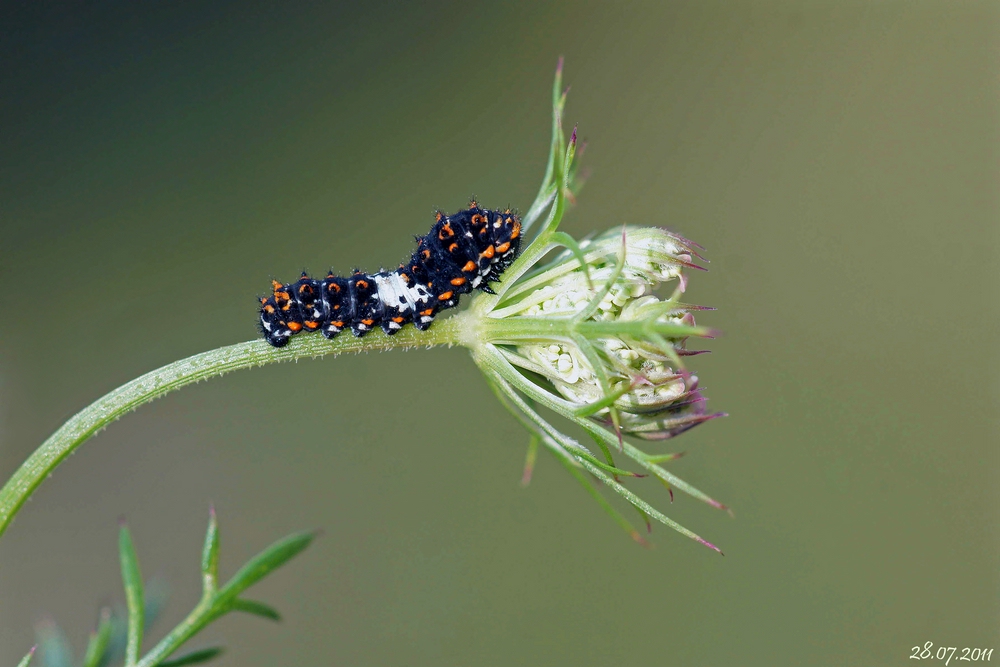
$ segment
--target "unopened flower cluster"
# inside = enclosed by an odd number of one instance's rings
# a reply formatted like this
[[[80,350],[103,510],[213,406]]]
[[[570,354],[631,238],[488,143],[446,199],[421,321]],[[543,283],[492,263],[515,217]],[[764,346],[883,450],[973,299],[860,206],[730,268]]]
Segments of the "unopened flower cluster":
[[[584,266],[576,254],[566,251],[526,283],[538,286],[505,310],[505,314],[524,317],[573,318],[590,310],[588,322],[653,322],[693,327],[696,323],[691,311],[698,308],[679,301],[687,285],[683,269],[700,268],[691,261],[698,256],[694,243],[660,228],[626,228],[581,244]],[[614,402],[592,413],[593,418],[610,424],[613,405],[621,432],[654,441],[670,438],[717,415],[707,415],[696,376],[682,369],[679,358],[694,353],[686,349],[686,336],[645,336],[607,335],[591,341],[602,365],[603,382],[577,341],[570,340],[518,345],[508,357],[511,362],[546,378],[561,396],[576,409],[584,409],[616,395]],[[653,293],[664,283],[674,283],[671,295],[665,300]]]

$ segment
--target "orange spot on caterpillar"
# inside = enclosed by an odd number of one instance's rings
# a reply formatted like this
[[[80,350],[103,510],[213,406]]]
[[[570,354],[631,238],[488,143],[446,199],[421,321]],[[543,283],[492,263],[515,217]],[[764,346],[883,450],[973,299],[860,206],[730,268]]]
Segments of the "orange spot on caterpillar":
[[[451,285],[456,286],[460,286],[466,283],[466,278],[462,277],[457,277],[459,278],[455,278],[450,281]]]
[[[470,260],[463,266],[462,271],[465,272],[471,272],[477,270],[477,265],[474,261]]]
[[[446,301],[452,298],[453,294],[453,292],[452,291],[448,291],[443,293],[438,297],[439,301]]]
[[[492,244],[483,251],[482,256],[488,258],[492,259],[495,254],[495,250]]]
[[[361,323],[367,326],[372,326],[374,322],[374,320],[370,319],[363,319],[362,318]]]
[[[305,326],[310,329],[314,329],[318,328],[320,322],[316,321],[305,321]]]
[[[450,253],[454,253],[458,249],[458,245],[457,243],[453,243],[449,246],[448,250]]]
[[[505,253],[509,250],[510,246],[510,242],[506,242],[496,247],[497,252],[504,253]]]
[[[299,332],[302,328],[302,324],[295,322],[287,322],[287,328],[293,332]]]

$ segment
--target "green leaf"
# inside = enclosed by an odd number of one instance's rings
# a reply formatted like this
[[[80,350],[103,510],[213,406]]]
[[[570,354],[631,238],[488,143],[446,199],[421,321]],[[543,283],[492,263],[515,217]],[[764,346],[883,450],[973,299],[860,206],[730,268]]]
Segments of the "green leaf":
[[[190,665],[202,663],[212,659],[220,655],[224,650],[220,647],[214,647],[192,652],[178,658],[159,663],[159,667],[180,667],[184,665]]]
[[[156,644],[138,663],[139,667],[154,667],[169,664],[190,664],[211,658],[205,651],[182,658],[188,662],[172,661],[168,663],[164,661],[187,641],[211,623],[231,611],[242,611],[273,619],[280,618],[276,611],[263,603],[237,599],[240,593],[305,549],[314,537],[314,533],[297,533],[275,542],[244,565],[226,585],[204,597],[188,616]],[[217,558],[217,554],[211,553],[218,548],[211,545],[216,541],[217,528],[213,528],[214,521],[210,521],[209,534],[206,539],[206,548],[203,552],[203,568]]]
[[[275,621],[281,621],[280,613],[272,607],[262,602],[237,598],[232,602],[231,607],[234,611],[239,611],[256,615]]]
[[[652,464],[659,464],[675,460],[683,456],[685,452],[679,452],[675,453],[654,455],[645,455],[645,461]]]
[[[99,667],[102,663],[108,649],[113,627],[110,609],[106,608],[102,610],[97,630],[91,634],[82,665],[82,667]]]
[[[563,187],[569,190],[570,182],[570,172],[576,152],[577,142],[577,135],[578,127],[574,126],[566,151],[563,164]]]
[[[579,469],[575,467],[557,451],[556,455],[558,459],[570,473],[584,488],[620,527],[628,533],[631,538],[639,544],[648,548],[650,544],[633,525],[604,498],[585,475]]]
[[[552,241],[561,245],[567,248],[579,262],[580,266],[584,271],[585,278],[589,289],[593,290],[594,288],[591,278],[590,271],[590,266],[587,261],[582,249],[573,237],[566,232],[556,231],[550,237]]]
[[[540,440],[538,434],[533,432],[530,436],[528,449],[525,460],[521,482],[521,486],[526,486],[530,483],[537,457],[538,447]]]
[[[126,667],[130,667],[138,662],[141,647],[144,624],[144,603],[143,582],[137,558],[131,536],[127,527],[123,522],[120,529],[119,542],[119,548],[123,581],[128,612],[125,663]]]
[[[553,182],[556,169],[556,163],[559,157],[559,150],[561,131],[561,122],[562,106],[565,100],[562,94],[562,78],[563,60],[560,56],[553,82],[552,97],[552,129],[551,141],[548,153],[548,160],[540,189],[533,204],[522,220],[522,228],[525,233],[531,228],[547,204],[546,200],[553,194],[549,190],[558,188]]]
[[[18,663],[18,667],[28,667],[29,664],[37,648],[37,645],[32,647],[22,660]]]
[[[203,578],[203,584],[206,592],[213,592],[217,586],[218,576],[219,541],[217,518],[214,507],[210,507],[210,518],[203,548],[201,567]]]
[[[220,600],[232,601],[241,593],[305,549],[315,537],[315,532],[293,534],[274,543],[245,564],[219,592]]]
[[[38,624],[36,628],[36,634],[38,641],[36,646],[41,649],[40,656],[43,667],[72,667],[75,661],[70,644],[59,626],[49,619]]]

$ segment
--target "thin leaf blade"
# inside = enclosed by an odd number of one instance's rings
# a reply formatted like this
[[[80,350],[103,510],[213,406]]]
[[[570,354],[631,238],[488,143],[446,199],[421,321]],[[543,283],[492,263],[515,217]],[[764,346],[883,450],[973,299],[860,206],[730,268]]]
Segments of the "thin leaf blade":
[[[216,657],[222,653],[224,649],[221,647],[214,647],[191,652],[175,659],[165,661],[160,663],[158,667],[179,667],[203,663]]]
[[[22,660],[18,663],[18,667],[28,667],[29,664],[37,648],[37,645],[32,647]]]
[[[315,533],[310,532],[292,534],[272,544],[250,560],[241,568],[219,592],[219,598],[225,600],[234,600],[238,595],[282,565],[305,549],[315,537]]]
[[[265,603],[257,601],[244,599],[235,599],[230,607],[234,610],[255,615],[275,621],[280,621],[281,617],[278,611]]]
[[[87,647],[82,667],[98,667],[102,664],[108,650],[113,628],[110,609],[106,608],[102,610],[96,631],[92,633]]]
[[[75,661],[71,647],[64,633],[56,623],[50,620],[44,620],[36,626],[37,647],[40,648],[40,656],[42,667],[73,667]]]
[[[219,543],[217,516],[213,505],[210,509],[210,517],[202,553],[201,569],[203,577],[203,585],[206,591],[213,591],[217,587],[218,577]]]
[[[126,524],[122,521],[119,536],[119,547],[122,575],[128,612],[125,657],[125,666],[130,667],[139,661],[144,625],[144,589],[142,577],[132,539]]]

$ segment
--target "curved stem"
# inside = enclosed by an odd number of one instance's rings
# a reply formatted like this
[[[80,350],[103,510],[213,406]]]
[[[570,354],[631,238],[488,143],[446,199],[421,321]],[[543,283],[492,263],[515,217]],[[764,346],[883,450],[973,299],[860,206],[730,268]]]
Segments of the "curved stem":
[[[236,370],[278,362],[343,354],[347,352],[376,351],[420,346],[453,345],[459,341],[460,318],[454,317],[437,322],[430,330],[421,332],[410,326],[390,337],[378,330],[362,338],[356,338],[346,333],[331,341],[319,336],[299,336],[284,348],[273,348],[262,340],[251,341],[224,347],[198,354],[162,367],[137,378],[108,393],[75,415],[47,439],[21,466],[0,491],[0,536],[4,533],[19,510],[44,479],[75,449],[109,424],[139,406],[190,384]]]

